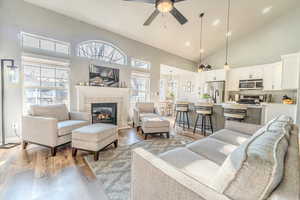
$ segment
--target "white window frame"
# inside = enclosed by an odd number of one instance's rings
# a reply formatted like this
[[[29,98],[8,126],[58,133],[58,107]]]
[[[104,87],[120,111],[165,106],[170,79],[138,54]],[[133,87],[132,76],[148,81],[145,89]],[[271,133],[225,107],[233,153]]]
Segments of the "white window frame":
[[[23,92],[22,90],[23,102],[23,112],[26,113],[28,112],[27,107],[28,107],[27,102],[27,100],[25,90],[28,89],[33,88],[40,89],[59,90],[67,90],[68,93],[66,106],[70,109],[70,70],[69,63],[64,63],[58,64],[60,63],[54,60],[52,61],[53,65],[52,63],[51,65],[51,60],[47,60],[46,62],[37,58],[33,58],[31,59],[35,61],[28,60],[26,59],[22,59],[23,74],[22,78],[23,80],[22,84]],[[40,82],[39,86],[26,86],[24,77],[25,75],[25,68],[26,66],[30,66],[30,64],[34,65],[31,67],[35,67],[39,68],[41,74],[42,67],[43,68],[54,68],[56,74],[56,70],[63,70],[68,71],[68,79],[67,86],[66,88],[62,87],[57,87],[55,83],[55,86],[42,86],[42,80],[40,80]],[[46,67],[42,66],[46,64]],[[54,77],[56,80],[56,75]],[[36,60],[41,60],[39,61]]]
[[[133,97],[131,93],[130,101],[132,107],[136,106],[135,105],[135,103],[140,102],[150,102],[151,94],[150,96],[151,82],[150,73],[137,72],[135,71],[131,73],[131,82],[133,78],[137,77],[139,78],[143,78],[147,80],[148,81],[148,85],[147,83],[146,86],[145,90],[134,90],[131,84],[131,90],[132,88],[131,92],[136,92],[140,93],[140,92],[145,94],[145,100],[141,101],[133,101]]]
[[[77,46],[77,56],[90,59],[99,60],[107,63],[114,64],[123,65],[127,65],[128,63],[128,58],[126,54],[119,48],[111,43],[100,40],[90,40],[82,42]],[[115,61],[113,59],[115,54],[120,54],[123,60],[123,62],[122,63],[118,63],[118,61],[119,60]],[[111,48],[112,50],[110,53],[109,58],[107,55],[103,55],[103,50],[106,48]],[[88,49],[84,49],[85,47],[83,46],[90,46],[90,48]],[[96,49],[97,45],[99,48]],[[109,59],[109,61],[106,60]]]
[[[69,56],[71,52],[71,47],[70,43],[62,41],[57,40],[50,38],[42,36],[29,33],[25,32],[21,32],[21,44],[22,48],[30,48],[39,49],[43,51],[54,52],[58,54],[68,55]],[[24,42],[24,37],[30,37],[37,40],[39,44],[37,48],[30,46],[25,45]],[[42,48],[42,41],[49,42],[53,43],[54,47],[54,50],[51,50]],[[68,49],[67,53],[62,53],[64,52],[57,51],[57,44],[66,46]]]
[[[151,63],[148,61],[146,61],[141,59],[133,58],[132,56],[131,61],[131,66],[134,68],[145,70],[149,71],[151,68]],[[148,66],[146,68],[140,67],[136,65],[136,62],[140,62],[145,64],[146,65]]]

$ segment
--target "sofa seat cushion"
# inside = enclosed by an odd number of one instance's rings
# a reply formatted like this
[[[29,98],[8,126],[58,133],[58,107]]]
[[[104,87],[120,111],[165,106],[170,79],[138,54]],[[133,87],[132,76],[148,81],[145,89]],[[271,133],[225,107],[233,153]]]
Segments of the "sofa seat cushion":
[[[219,131],[210,136],[211,137],[222,141],[227,143],[239,146],[240,145],[247,141],[251,136],[238,132],[226,129],[223,129]]]
[[[235,150],[238,146],[230,144],[214,138],[210,137],[206,138],[187,145],[187,148],[191,151],[192,151],[214,162],[219,165],[222,165],[225,160],[230,153]]]
[[[154,113],[140,113],[140,119],[142,120],[144,118],[155,118],[159,116],[158,114]]]
[[[189,176],[190,176],[209,186],[212,179],[215,175],[217,173],[214,173],[220,169],[219,165],[204,157],[191,151],[186,148],[176,148],[160,155],[160,158],[164,160],[170,164],[174,166]]]
[[[88,121],[78,120],[68,120],[66,121],[62,121],[58,122],[57,127],[58,125],[58,136],[63,136],[69,134],[74,130],[83,126],[85,126],[89,124],[89,122]]]
[[[44,117],[55,118],[59,121],[64,121],[69,120],[69,113],[67,108],[65,104],[57,104],[53,105],[31,105],[29,111],[29,113],[33,116],[40,116]]]

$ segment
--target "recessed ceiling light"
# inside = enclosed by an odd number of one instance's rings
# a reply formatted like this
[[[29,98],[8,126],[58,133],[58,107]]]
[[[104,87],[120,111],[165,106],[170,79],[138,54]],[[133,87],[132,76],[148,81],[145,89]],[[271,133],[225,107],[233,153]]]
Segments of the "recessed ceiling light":
[[[204,49],[202,49],[201,48],[200,53],[204,53]]]
[[[272,8],[272,6],[267,6],[269,7],[265,7],[262,11],[262,14],[266,14],[270,12]]]
[[[230,31],[225,35],[228,37],[232,36],[232,31]]]
[[[212,25],[215,26],[219,25],[220,21],[220,19],[217,19],[213,21]]]
[[[191,44],[188,40],[186,43],[185,41],[185,46],[189,47]]]

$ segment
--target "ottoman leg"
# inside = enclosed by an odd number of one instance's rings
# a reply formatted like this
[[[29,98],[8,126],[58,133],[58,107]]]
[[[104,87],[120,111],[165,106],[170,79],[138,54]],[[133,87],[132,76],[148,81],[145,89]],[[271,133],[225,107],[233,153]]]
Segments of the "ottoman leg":
[[[77,151],[77,149],[76,148],[72,148],[72,156],[75,157],[76,157]]]
[[[115,140],[114,143],[115,148],[119,147],[118,146],[118,140]]]
[[[51,155],[52,157],[56,156],[56,147],[51,147]]]
[[[170,138],[170,134],[171,133],[167,132],[167,138]]]
[[[94,153],[94,161],[98,161],[99,157],[99,151],[95,152]]]
[[[149,134],[145,133],[145,140],[147,140],[148,135]]]

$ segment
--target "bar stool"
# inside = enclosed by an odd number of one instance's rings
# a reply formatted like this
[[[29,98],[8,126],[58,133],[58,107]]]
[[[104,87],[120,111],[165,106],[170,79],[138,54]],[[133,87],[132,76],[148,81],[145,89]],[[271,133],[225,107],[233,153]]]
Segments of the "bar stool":
[[[194,129],[193,133],[195,133],[197,128],[200,127],[201,127],[201,130],[204,136],[206,136],[206,130],[210,130],[213,134],[212,116],[213,110],[213,104],[203,103],[195,105],[196,113],[197,115],[194,127]],[[198,123],[200,117],[201,119],[201,124],[199,127]],[[206,121],[207,120],[209,121]]]
[[[223,104],[224,112],[224,116],[226,120],[230,120],[237,121],[241,122],[242,121],[246,118],[247,114],[247,105],[241,104]]]
[[[185,102],[177,102],[175,105],[176,119],[175,117],[174,127],[175,127],[177,123],[179,126],[182,125],[184,129],[185,127],[185,126],[187,123],[188,129],[190,128],[188,112],[189,112],[189,103]]]

